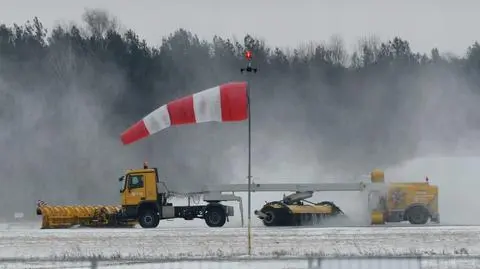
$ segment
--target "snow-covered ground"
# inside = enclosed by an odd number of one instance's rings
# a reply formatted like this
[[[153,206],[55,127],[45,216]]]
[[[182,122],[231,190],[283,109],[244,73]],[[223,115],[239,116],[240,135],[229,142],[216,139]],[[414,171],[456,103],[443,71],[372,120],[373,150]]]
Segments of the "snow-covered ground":
[[[247,228],[213,228],[195,227],[144,229],[76,229],[54,230],[25,229],[11,226],[0,231],[0,259],[56,259],[60,261],[75,258],[98,256],[110,260],[169,259],[175,260],[192,259],[233,258],[244,257],[247,252]],[[259,258],[282,256],[291,257],[322,256],[326,257],[339,256],[355,256],[440,255],[457,254],[480,255],[480,226],[432,226],[430,227],[391,227],[275,228],[253,227],[252,256]],[[198,267],[176,261],[176,265],[142,265],[137,268],[251,268],[246,262],[224,264],[215,263],[207,266],[205,261]],[[296,260],[288,267],[286,261],[277,261],[285,267],[275,267],[271,261],[263,262],[272,268],[308,268],[305,260]],[[415,259],[388,263],[409,265],[401,268],[417,268]],[[356,268],[354,267],[337,267],[333,266],[327,268]],[[340,261],[326,260],[340,265]],[[264,268],[257,264],[254,268]]]
[[[247,254],[247,228],[220,228],[186,227],[184,228],[130,229],[76,229],[54,230],[32,230],[12,229],[0,231],[0,258],[23,258],[80,257],[97,255],[107,258],[169,258],[173,259],[188,258],[206,258],[239,256]],[[322,256],[343,255],[392,255],[415,254],[452,254],[461,250],[470,254],[480,255],[480,226],[464,226],[454,227],[435,226],[433,227],[370,227],[330,228],[262,228],[256,227],[252,229],[252,240],[253,256],[297,256],[318,255]]]
[[[143,264],[117,264],[97,263],[98,268],[111,269],[166,269],[248,269],[254,268],[259,269],[318,269],[322,268],[335,269],[379,268],[387,268],[393,269],[397,268],[400,269],[440,268],[438,267],[428,267],[428,263],[422,263],[415,259],[399,259],[383,260],[365,259],[333,260],[323,260],[319,265],[315,261],[299,260],[279,260],[257,261],[203,261],[187,262],[183,261],[177,262],[155,263]],[[56,268],[60,269],[69,268],[88,268],[92,265],[87,262],[82,262],[70,263],[66,262],[46,263],[37,263],[34,262],[23,265],[11,263],[7,266],[0,266],[0,268],[20,268],[51,269]],[[441,267],[442,269],[451,267]]]
[[[374,268],[405,269],[444,269],[457,268],[468,269],[479,268],[480,264],[480,260],[476,258],[425,259],[407,258],[390,258],[386,259],[372,258],[367,259],[355,258],[350,258],[346,259],[325,259],[318,262],[313,259],[309,260],[305,259],[301,260],[297,259],[283,260],[274,259],[268,260],[232,261],[186,261],[164,262],[140,263],[98,262],[95,268],[91,262],[28,262],[20,263],[16,262],[4,263],[0,263],[0,268],[4,269],[17,268],[43,269],[90,268],[117,269],[219,269],[273,269],[347,269]]]

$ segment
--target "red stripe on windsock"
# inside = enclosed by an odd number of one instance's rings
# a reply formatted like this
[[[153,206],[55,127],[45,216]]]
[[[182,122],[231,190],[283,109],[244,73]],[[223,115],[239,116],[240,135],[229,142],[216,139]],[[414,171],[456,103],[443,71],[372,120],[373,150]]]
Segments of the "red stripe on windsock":
[[[149,133],[143,121],[144,120],[140,120],[121,134],[121,140],[124,145],[130,144],[136,141],[146,137],[150,134]]]
[[[171,125],[191,124],[196,122],[193,101],[193,95],[189,95],[180,99],[175,100],[168,103],[167,107],[170,117]]]
[[[231,121],[241,121],[247,119],[248,115],[248,109],[247,86],[247,82],[232,82],[230,83],[220,85],[220,92],[222,115],[222,121],[228,122]]]

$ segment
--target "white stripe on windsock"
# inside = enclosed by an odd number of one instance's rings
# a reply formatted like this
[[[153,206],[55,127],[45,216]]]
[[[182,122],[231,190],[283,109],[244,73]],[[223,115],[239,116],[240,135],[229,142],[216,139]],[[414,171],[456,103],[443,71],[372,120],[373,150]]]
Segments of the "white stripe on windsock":
[[[143,119],[145,126],[149,133],[150,134],[152,134],[162,130],[171,126],[170,118],[168,110],[167,105],[163,105],[157,109],[152,112]]]
[[[196,123],[208,122],[212,121],[221,122],[222,120],[221,98],[220,95],[220,88],[221,87],[218,86],[193,94],[193,106],[195,115],[195,119]]]

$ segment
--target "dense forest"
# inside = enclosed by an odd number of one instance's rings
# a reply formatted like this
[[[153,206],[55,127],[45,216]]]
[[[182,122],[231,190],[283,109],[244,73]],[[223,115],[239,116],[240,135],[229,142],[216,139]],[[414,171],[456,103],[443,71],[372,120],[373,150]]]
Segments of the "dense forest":
[[[266,45],[263,39],[247,35],[241,41],[218,36],[210,40],[202,40],[184,28],[171,33],[157,33],[165,37],[161,44],[149,45],[133,31],[123,29],[114,17],[101,10],[87,10],[82,23],[45,29],[38,17],[21,25],[0,25],[0,140],[2,181],[0,214],[11,216],[15,210],[33,215],[36,198],[55,203],[118,203],[117,178],[128,168],[140,167],[145,160],[159,168],[162,178],[175,190],[188,190],[204,184],[243,182],[246,177],[247,123],[209,123],[168,129],[134,145],[122,146],[119,137],[122,131],[158,106],[176,98],[227,82],[247,79],[239,70],[245,65],[244,53],[247,48],[253,52],[253,63],[260,71],[250,77],[252,88],[253,172],[254,181],[323,181],[327,175],[349,180],[376,167],[384,168],[412,158],[434,154],[446,155],[471,154],[480,148],[475,138],[480,128],[478,100],[480,96],[480,46],[477,42],[467,48],[464,56],[453,56],[433,48],[430,52],[414,53],[407,40],[398,37],[384,42],[370,37],[359,41],[357,50],[349,54],[340,38],[333,38],[322,44],[311,43],[288,51]]]

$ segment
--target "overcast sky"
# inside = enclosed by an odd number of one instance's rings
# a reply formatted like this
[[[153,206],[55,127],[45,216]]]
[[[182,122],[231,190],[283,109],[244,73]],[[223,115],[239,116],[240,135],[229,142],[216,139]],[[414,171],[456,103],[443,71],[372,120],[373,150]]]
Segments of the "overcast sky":
[[[84,0],[80,1],[60,0],[6,0],[1,3],[0,18],[2,23],[10,24],[14,22],[21,23],[37,15],[48,29],[59,21],[80,21],[84,8],[102,8],[114,15],[128,28],[132,28],[151,44],[159,44],[163,36],[167,35],[179,27],[183,27],[196,33],[201,37],[210,38],[215,34],[227,37],[235,36],[241,38],[248,32],[265,39],[269,45],[282,47],[293,46],[310,41],[328,40],[332,35],[340,35],[345,40],[348,50],[352,49],[359,37],[374,34],[384,40],[399,35],[409,40],[415,51],[428,52],[432,47],[462,55],[467,47],[480,37],[480,18],[478,14],[480,0],[404,0],[400,1],[384,0],[295,0],[242,0],[207,0],[197,1],[177,0],[173,1],[151,0]]]

